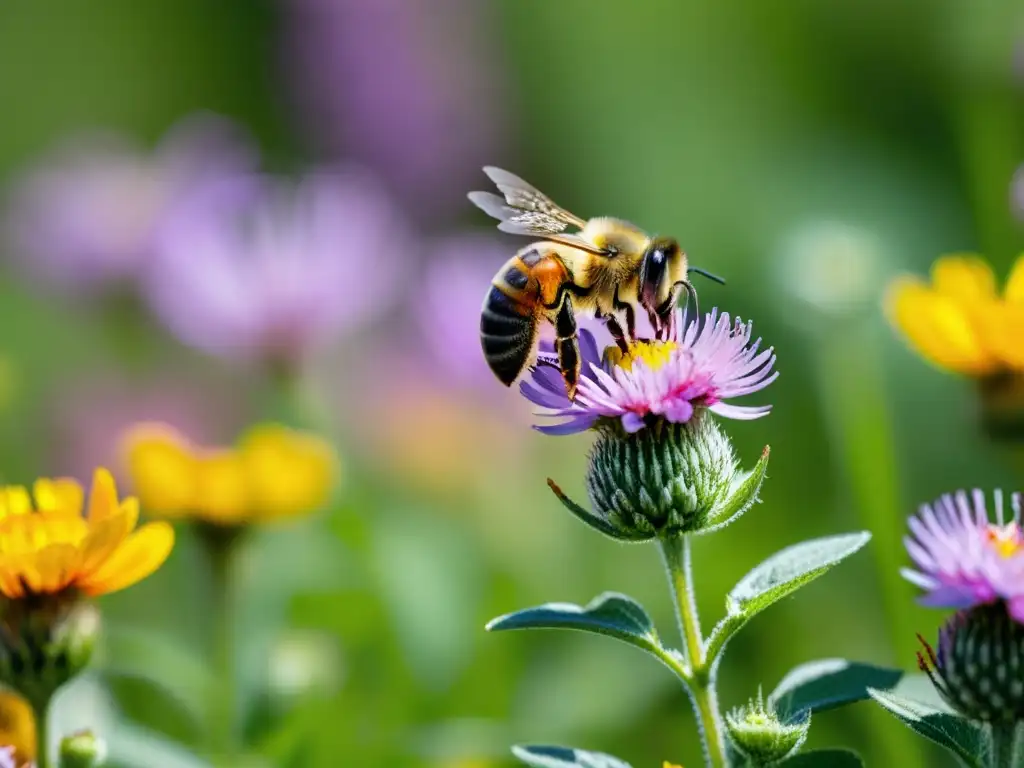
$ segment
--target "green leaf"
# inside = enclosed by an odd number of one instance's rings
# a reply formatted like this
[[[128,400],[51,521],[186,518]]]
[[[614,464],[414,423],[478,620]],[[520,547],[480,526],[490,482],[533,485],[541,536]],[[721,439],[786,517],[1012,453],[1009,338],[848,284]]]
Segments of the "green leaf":
[[[558,746],[517,746],[512,749],[513,755],[525,764],[539,768],[630,768],[629,764],[609,755],[605,754]]]
[[[861,768],[864,764],[859,755],[854,752],[843,749],[823,749],[799,753],[788,758],[777,764],[778,768]]]
[[[547,484],[558,499],[575,517],[604,535],[619,541],[638,541],[647,540],[648,536],[635,533],[625,532],[612,525],[608,521],[586,509],[566,495],[552,479],[548,477]]]
[[[870,698],[869,689],[889,689],[896,685],[904,674],[901,670],[884,668],[837,658],[814,661],[797,666],[786,675],[769,697],[781,719],[788,720],[808,711],[816,713]]]
[[[889,692],[870,689],[869,693],[880,705],[913,731],[947,749],[959,758],[964,764],[973,768],[983,768],[982,756],[986,749],[985,736],[979,727],[954,713],[936,708],[928,704],[899,696]]]
[[[825,573],[831,568],[866,545],[872,536],[869,532],[863,532],[827,537],[804,542],[783,549],[758,565],[739,581],[728,596],[729,612],[742,614],[747,617],[759,612]]]
[[[744,476],[739,482],[735,483],[730,494],[720,507],[715,510],[713,524],[700,531],[700,535],[716,531],[737,519],[753,505],[758,499],[758,494],[765,478],[770,452],[770,448],[766,445],[755,467]]]
[[[750,618],[823,574],[831,568],[863,547],[872,537],[867,531],[822,538],[800,543],[781,550],[758,565],[740,580],[726,598],[727,614],[714,628],[706,644],[706,657],[710,663],[717,659],[730,639]]]
[[[487,631],[497,631],[534,628],[539,629],[571,629],[609,636],[661,656],[663,652],[651,619],[641,605],[626,595],[607,591],[583,607],[567,603],[550,603],[501,616],[488,623],[486,627]]]

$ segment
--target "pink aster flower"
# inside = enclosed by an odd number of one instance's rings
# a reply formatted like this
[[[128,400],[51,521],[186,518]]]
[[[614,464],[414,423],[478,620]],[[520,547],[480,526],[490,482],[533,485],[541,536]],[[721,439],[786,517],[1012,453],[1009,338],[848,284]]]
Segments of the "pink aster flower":
[[[163,231],[156,262],[145,292],[156,315],[184,343],[212,355],[242,362],[255,362],[290,369],[316,347],[330,342],[386,308],[400,289],[402,258],[415,251],[415,243],[400,213],[370,175],[353,171],[313,174],[294,184],[263,176],[241,176],[210,186],[181,206]]]
[[[575,402],[569,403],[557,364],[547,350],[542,351],[539,362],[519,386],[524,397],[543,408],[542,416],[565,419],[560,423],[536,427],[547,434],[572,434],[595,426],[603,419],[618,420],[627,432],[634,433],[660,418],[673,423],[687,423],[700,408],[722,416],[735,419],[756,419],[769,413],[771,406],[739,406],[726,401],[761,390],[776,379],[774,349],[759,351],[760,339],[751,343],[752,326],[715,309],[700,321],[687,324],[680,310],[668,340],[636,340],[626,354],[611,346],[602,357],[593,334],[583,329],[580,333],[582,372]]]
[[[1024,536],[1020,523],[1021,505],[1018,493],[1011,496],[1012,520],[1004,521],[1002,493],[995,492],[996,521],[991,523],[986,507],[984,494],[976,489],[969,495],[963,491],[941,497],[935,503],[922,505],[918,514],[909,520],[911,535],[905,538],[906,548],[916,567],[902,569],[903,576],[926,592],[919,602],[927,606],[963,609],[1000,600],[1006,601],[1011,617],[1024,624]]]
[[[67,141],[16,180],[10,191],[4,226],[11,251],[30,272],[52,287],[78,293],[132,283],[151,263],[158,229],[175,204],[212,179],[247,171],[257,166],[257,154],[239,130],[224,119],[204,114],[187,118],[170,129],[155,149],[148,152],[123,136],[107,133],[82,134]]]

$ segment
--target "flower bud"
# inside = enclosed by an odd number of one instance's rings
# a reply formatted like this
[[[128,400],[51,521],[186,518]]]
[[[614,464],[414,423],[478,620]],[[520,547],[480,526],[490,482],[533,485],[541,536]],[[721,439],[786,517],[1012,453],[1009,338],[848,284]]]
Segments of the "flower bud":
[[[93,605],[72,599],[49,596],[40,599],[40,604],[28,604],[35,601],[10,601],[0,624],[0,681],[19,692],[38,712],[63,685],[79,673],[89,663],[100,626],[99,613]]]
[[[706,531],[725,524],[746,510],[756,499],[767,464],[767,448],[755,469],[748,473],[740,470],[731,444],[710,413],[702,413],[686,423],[678,424],[662,421],[631,434],[616,426],[603,428],[591,452],[585,484],[595,512],[582,510],[552,486],[565,505],[586,522],[610,536],[623,540],[638,541]]]
[[[98,768],[104,764],[107,754],[106,742],[88,731],[83,731],[63,738],[60,747],[60,757],[59,764],[60,768]]]
[[[924,652],[917,653],[920,669],[927,673],[938,692],[950,706],[968,719],[999,723],[1024,722],[1024,627],[1010,616],[1004,603],[998,602],[979,606],[954,614],[940,629],[937,653],[923,638]]]
[[[727,731],[734,747],[755,765],[769,765],[781,760],[795,752],[806,738],[810,724],[810,714],[805,712],[802,718],[789,722],[784,722],[779,719],[770,702],[765,702],[760,691],[757,698],[750,701],[746,706],[735,709],[726,714],[725,721]]]

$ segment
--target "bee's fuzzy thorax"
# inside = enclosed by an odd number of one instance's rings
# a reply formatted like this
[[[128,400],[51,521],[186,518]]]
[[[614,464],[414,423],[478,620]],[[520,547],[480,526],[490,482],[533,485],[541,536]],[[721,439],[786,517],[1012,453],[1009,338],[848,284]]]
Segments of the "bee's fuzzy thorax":
[[[580,233],[582,237],[600,248],[610,248],[622,255],[635,257],[641,255],[648,245],[649,236],[635,225],[625,220],[612,217],[598,217],[588,221],[586,225]]]

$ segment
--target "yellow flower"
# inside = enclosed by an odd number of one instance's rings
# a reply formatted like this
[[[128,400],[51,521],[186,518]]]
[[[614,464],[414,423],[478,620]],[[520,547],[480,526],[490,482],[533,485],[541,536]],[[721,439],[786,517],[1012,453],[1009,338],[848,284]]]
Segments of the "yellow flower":
[[[1024,372],[1024,256],[1017,259],[1001,295],[997,290],[996,281],[990,266],[978,256],[959,254],[942,257],[933,264],[930,284],[916,277],[900,277],[890,286],[886,299],[887,312],[891,321],[903,334],[918,353],[940,368],[978,378],[1009,372]]]
[[[30,764],[36,757],[36,734],[35,721],[32,709],[28,702],[12,690],[1,690],[0,695],[0,744],[13,748],[16,765]]]
[[[125,439],[125,451],[129,473],[143,505],[148,512],[170,517],[192,517],[223,525],[237,525],[295,516],[311,512],[324,505],[332,492],[338,472],[337,456],[329,443],[316,436],[273,424],[258,425],[247,432],[234,448],[208,448],[195,446],[174,429],[163,424],[145,423],[130,429]]]
[[[34,484],[32,497],[25,487],[13,486],[0,489],[0,593],[12,600],[46,594],[57,594],[71,590],[95,596],[117,591],[134,584],[152,573],[166,560],[173,546],[174,532],[166,523],[149,523],[136,530],[139,509],[137,499],[129,498],[119,501],[113,477],[106,469],[98,469],[95,473],[87,511],[83,515],[84,491],[77,482],[67,479],[40,479]]]
[[[670,361],[673,352],[679,348],[679,344],[670,340],[638,340],[630,343],[628,352],[623,353],[618,346],[613,345],[606,348],[604,354],[605,360],[625,370],[632,370],[633,364],[640,359],[652,370],[657,370]]]
[[[673,764],[669,763],[668,761],[664,761],[663,766],[663,768],[682,768],[682,766],[681,765]]]

